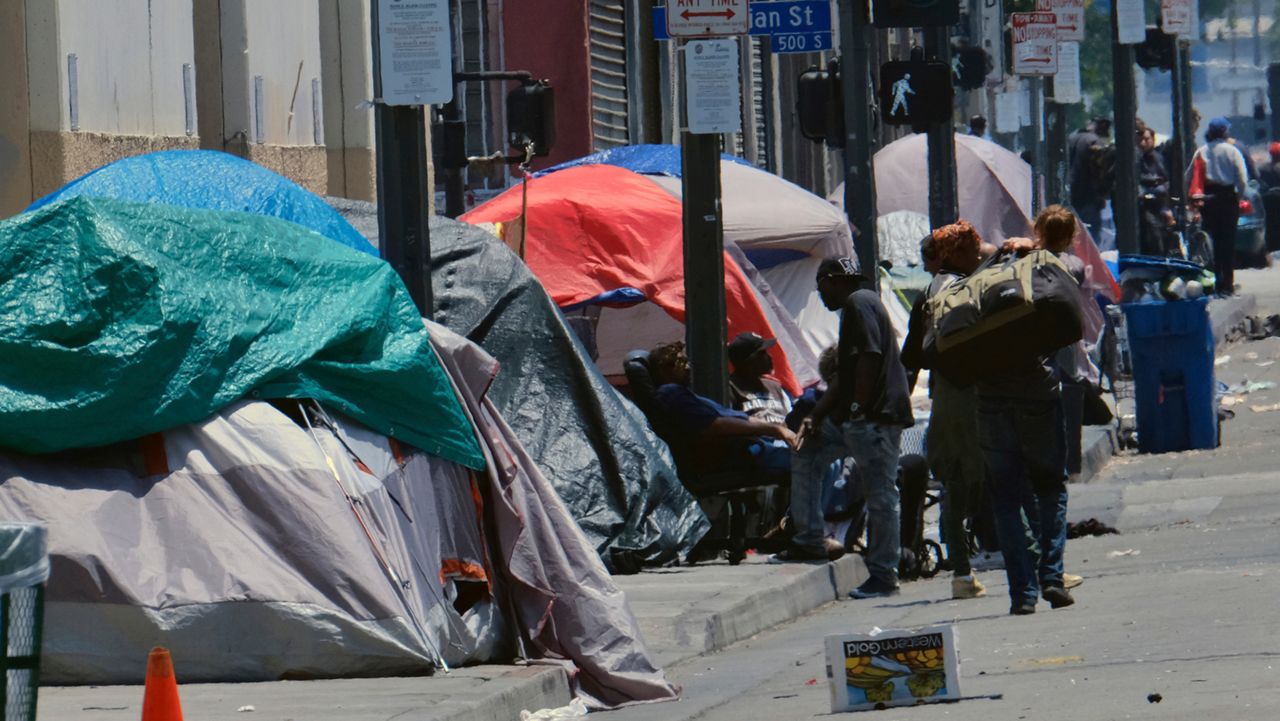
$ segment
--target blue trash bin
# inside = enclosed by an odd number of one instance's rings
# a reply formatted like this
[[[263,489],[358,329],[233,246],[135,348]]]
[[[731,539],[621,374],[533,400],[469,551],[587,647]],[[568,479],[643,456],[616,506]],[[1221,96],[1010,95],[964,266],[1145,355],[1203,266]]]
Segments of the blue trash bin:
[[[1208,312],[1208,298],[1194,300],[1125,304],[1126,324],[1132,359],[1139,447],[1140,452],[1154,453],[1211,448],[1218,446],[1218,421],[1215,397],[1214,364],[1215,344]]]

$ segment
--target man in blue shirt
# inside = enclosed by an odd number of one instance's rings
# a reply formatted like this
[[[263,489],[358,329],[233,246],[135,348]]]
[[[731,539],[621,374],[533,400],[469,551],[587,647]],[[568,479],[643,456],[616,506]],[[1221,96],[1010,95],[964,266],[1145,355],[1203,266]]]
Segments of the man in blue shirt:
[[[797,443],[797,436],[782,423],[771,423],[753,419],[743,412],[727,408],[712,400],[694,393],[689,387],[689,363],[683,342],[661,344],[650,351],[650,364],[657,388],[656,401],[668,431],[663,433],[681,470],[697,474],[739,470],[787,473],[790,466],[790,453]]]

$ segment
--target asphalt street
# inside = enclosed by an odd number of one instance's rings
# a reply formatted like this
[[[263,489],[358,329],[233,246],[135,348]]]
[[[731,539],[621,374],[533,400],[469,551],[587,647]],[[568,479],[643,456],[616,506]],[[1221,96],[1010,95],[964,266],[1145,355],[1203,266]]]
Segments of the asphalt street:
[[[948,578],[906,584],[901,595],[890,599],[836,602],[786,625],[667,670],[686,690],[682,702],[610,712],[610,721],[661,719],[744,720],[808,719],[831,716],[822,638],[832,634],[953,624],[958,631],[963,702],[874,712],[874,718],[893,719],[1271,719],[1280,711],[1280,487],[1280,404],[1280,389],[1256,389],[1232,407],[1237,416],[1225,423],[1221,449],[1173,454],[1118,456],[1092,484],[1072,486],[1071,519],[1097,518],[1117,527],[1122,534],[1072,540],[1067,549],[1067,569],[1087,577],[1072,607],[1052,611],[1043,601],[1033,616],[1011,617],[1003,571],[982,573],[990,595],[976,600],[950,601]],[[1220,347],[1217,377],[1231,385],[1280,381],[1280,337]],[[1258,314],[1280,313],[1280,272],[1255,270],[1237,276],[1245,291],[1258,296]]]

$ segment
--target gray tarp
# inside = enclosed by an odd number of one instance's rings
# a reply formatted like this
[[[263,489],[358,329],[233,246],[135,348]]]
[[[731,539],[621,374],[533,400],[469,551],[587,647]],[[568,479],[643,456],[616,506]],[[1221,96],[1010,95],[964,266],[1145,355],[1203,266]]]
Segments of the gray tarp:
[[[549,479],[603,559],[616,571],[619,552],[649,564],[662,564],[688,552],[710,526],[697,502],[681,485],[665,445],[653,434],[642,414],[608,384],[541,285],[519,258],[496,237],[474,226],[437,217],[430,222],[436,321],[480,345],[503,366],[489,395],[544,475]],[[329,199],[351,223],[377,245],[376,214],[372,204]]]

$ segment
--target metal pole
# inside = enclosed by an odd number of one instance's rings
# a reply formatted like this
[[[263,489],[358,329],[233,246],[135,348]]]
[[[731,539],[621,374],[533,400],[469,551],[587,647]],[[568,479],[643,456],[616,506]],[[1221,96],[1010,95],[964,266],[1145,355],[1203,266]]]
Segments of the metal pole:
[[[839,0],[839,14],[842,62],[841,61],[846,133],[844,155],[846,213],[855,232],[854,246],[859,265],[878,290],[879,279],[876,267],[879,261],[878,250],[876,199],[873,162],[873,92],[871,74],[871,28],[869,22],[869,8],[866,0]]]
[[[430,189],[427,178],[427,154],[424,106],[387,106],[382,99],[378,4],[376,0],[370,3],[375,114],[375,146],[379,239],[380,253],[401,277],[420,314],[428,319],[432,316],[433,304],[430,267],[429,206]]]
[[[1066,105],[1047,99],[1055,94],[1055,80],[1051,78],[1045,82],[1047,86],[1045,108],[1045,146],[1044,160],[1046,188],[1046,203],[1066,203],[1066,164],[1067,150]]]
[[[957,178],[955,151],[954,119],[950,117],[947,123],[931,125],[927,130],[930,224],[934,229],[956,222],[958,217]],[[951,66],[949,27],[925,28],[925,53],[927,58]]]
[[[1029,85],[1031,128],[1031,142],[1030,146],[1033,184],[1032,207],[1034,213],[1038,213],[1044,205],[1044,178],[1046,169],[1043,150],[1044,145],[1043,138],[1044,112],[1043,108],[1044,80],[1040,77],[1031,77]]]
[[[1174,39],[1175,58],[1171,68],[1172,105],[1172,125],[1173,129],[1170,148],[1170,166],[1167,170],[1170,181],[1169,185],[1173,202],[1178,203],[1185,197],[1184,171],[1187,163],[1184,153],[1184,141],[1187,131],[1187,120],[1188,110],[1183,77],[1182,53],[1186,52],[1186,46],[1182,41]],[[1176,213],[1181,223],[1184,217],[1183,213]]]
[[[1193,114],[1194,104],[1190,46],[1190,41],[1183,40],[1178,43],[1179,55],[1177,59],[1181,70],[1180,80],[1182,101],[1184,110],[1183,119],[1185,130],[1180,139],[1182,148],[1184,165],[1179,172],[1185,172],[1186,166],[1190,164],[1196,148],[1195,133],[1197,129],[1193,123]]]
[[[696,134],[685,131],[681,133],[683,258],[685,280],[686,346],[691,368],[691,387],[697,393],[723,404],[729,402],[727,358],[727,323],[723,231],[721,211],[720,136],[713,134]],[[683,77],[684,51],[679,53],[679,66]]]
[[[1115,113],[1114,124],[1115,152],[1115,185],[1112,197],[1112,205],[1115,222],[1117,247],[1122,254],[1139,252],[1138,188],[1136,166],[1136,110],[1137,104],[1134,67],[1134,47],[1118,43],[1118,2],[1112,2],[1113,74]]]

